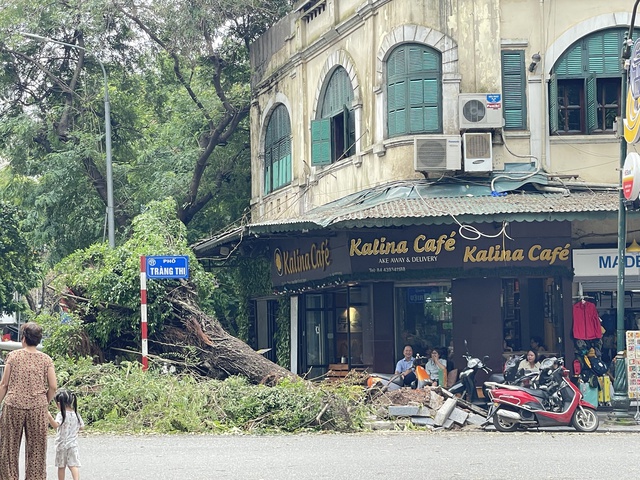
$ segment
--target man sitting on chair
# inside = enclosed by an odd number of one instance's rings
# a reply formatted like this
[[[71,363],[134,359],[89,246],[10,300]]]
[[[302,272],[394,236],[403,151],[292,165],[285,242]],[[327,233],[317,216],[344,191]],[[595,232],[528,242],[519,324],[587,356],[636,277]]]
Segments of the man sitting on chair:
[[[416,380],[416,376],[414,370],[413,364],[415,359],[413,356],[413,350],[410,345],[406,345],[403,350],[404,357],[397,362],[395,372],[396,374],[400,374],[402,377],[404,386],[409,386]]]

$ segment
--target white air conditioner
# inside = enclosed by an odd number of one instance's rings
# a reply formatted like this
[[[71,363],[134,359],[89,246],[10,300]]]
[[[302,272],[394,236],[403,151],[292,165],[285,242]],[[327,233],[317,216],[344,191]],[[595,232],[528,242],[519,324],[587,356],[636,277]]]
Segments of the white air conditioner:
[[[492,134],[489,132],[483,132],[481,133],[464,133],[463,138],[463,146],[464,168],[465,172],[491,172],[493,169],[492,146]]]
[[[439,136],[423,136],[414,138],[414,165],[415,171],[425,172],[434,171],[444,171],[449,170],[453,171],[461,169],[461,137],[458,135],[441,135]]]
[[[498,93],[474,93],[472,94],[459,94],[459,116],[461,129],[480,128],[501,128],[503,125],[502,96]]]

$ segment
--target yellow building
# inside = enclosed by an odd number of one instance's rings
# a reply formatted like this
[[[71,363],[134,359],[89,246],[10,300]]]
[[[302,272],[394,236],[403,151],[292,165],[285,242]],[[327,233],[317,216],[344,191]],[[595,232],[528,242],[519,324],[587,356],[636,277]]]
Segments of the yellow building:
[[[522,0],[302,0],[291,13],[266,32],[251,47],[253,101],[251,111],[252,182],[251,223],[196,245],[199,255],[254,241],[268,247],[275,295],[287,294],[291,308],[291,369],[296,372],[322,373],[340,360],[352,367],[391,371],[407,342],[420,354],[435,346],[455,351],[449,359],[461,364],[465,339],[473,355],[489,354],[492,368],[500,369],[505,348],[527,350],[531,336],[541,337],[549,350],[574,359],[572,306],[580,296],[595,303],[601,316],[613,315],[616,280],[620,167],[621,47],[631,20],[630,2]],[[256,299],[258,347],[272,347],[274,298]],[[629,313],[633,322],[633,288],[640,288],[640,272],[628,269]],[[630,213],[627,230],[632,237],[638,224]]]

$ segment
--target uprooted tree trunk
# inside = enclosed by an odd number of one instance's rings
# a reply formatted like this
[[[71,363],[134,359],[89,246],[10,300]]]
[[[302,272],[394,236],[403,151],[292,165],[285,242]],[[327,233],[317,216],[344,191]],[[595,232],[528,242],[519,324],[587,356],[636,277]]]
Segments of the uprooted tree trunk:
[[[200,363],[199,368],[209,376],[217,378],[225,377],[229,375],[241,375],[247,377],[251,382],[256,383],[264,382],[269,383],[281,378],[299,378],[293,373],[271,361],[255,351],[244,342],[226,332],[221,326],[217,320],[204,313],[197,305],[188,293],[178,291],[171,296],[175,316],[179,318],[184,329],[172,330],[173,335],[183,334],[182,344],[197,348]],[[167,330],[164,335],[170,335],[171,330]]]

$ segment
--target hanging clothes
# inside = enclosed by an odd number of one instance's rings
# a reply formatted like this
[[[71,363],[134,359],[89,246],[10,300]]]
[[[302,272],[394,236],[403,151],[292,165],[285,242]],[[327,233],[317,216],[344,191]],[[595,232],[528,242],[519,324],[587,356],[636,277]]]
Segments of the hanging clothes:
[[[602,338],[602,329],[596,306],[592,303],[584,300],[581,300],[573,306],[573,338],[579,340],[590,340]]]

